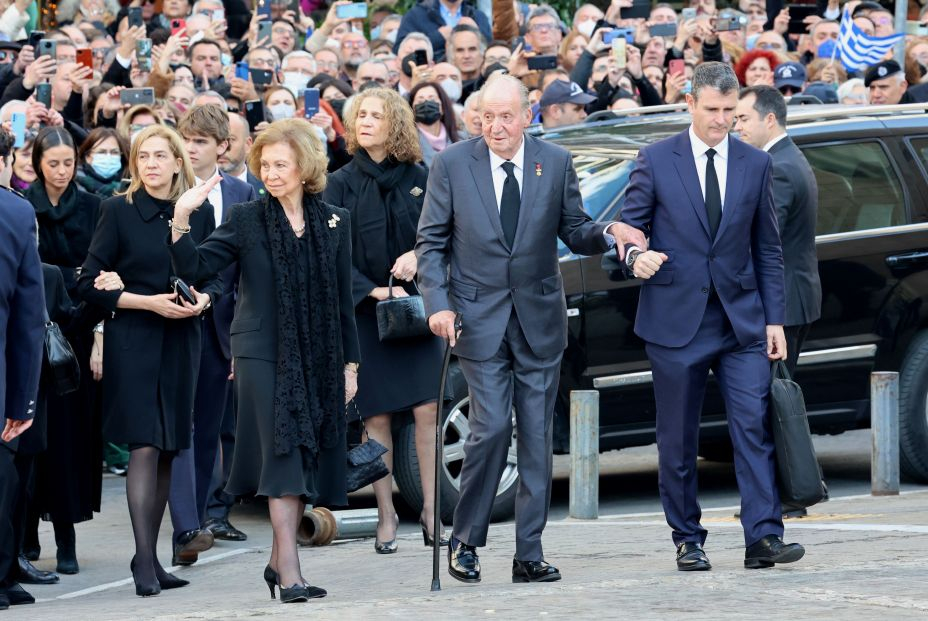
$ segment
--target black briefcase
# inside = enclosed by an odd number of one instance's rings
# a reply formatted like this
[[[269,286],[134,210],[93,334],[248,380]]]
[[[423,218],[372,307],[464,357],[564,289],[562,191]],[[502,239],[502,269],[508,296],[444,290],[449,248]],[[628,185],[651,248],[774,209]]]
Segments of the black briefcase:
[[[781,503],[795,507],[809,507],[821,501],[826,495],[807,419],[803,395],[800,386],[792,380],[782,360],[773,363],[769,405],[772,431],[775,445],[779,489]]]
[[[389,292],[388,299],[379,301],[376,306],[376,314],[379,340],[383,341],[422,336],[430,333],[423,300],[421,294],[398,297],[393,297],[393,277],[391,273],[388,286]],[[414,287],[418,293],[418,288],[413,280]]]

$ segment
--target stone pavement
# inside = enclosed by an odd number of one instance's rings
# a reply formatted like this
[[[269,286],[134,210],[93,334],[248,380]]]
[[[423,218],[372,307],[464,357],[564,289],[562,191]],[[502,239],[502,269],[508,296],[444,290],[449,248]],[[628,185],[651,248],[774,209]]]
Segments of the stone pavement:
[[[422,544],[421,534],[404,528],[397,555],[375,555],[371,539],[341,542],[322,548],[305,548],[301,554],[305,577],[330,591],[328,597],[303,604],[283,605],[271,599],[262,578],[271,532],[261,505],[236,512],[234,523],[250,534],[249,541],[239,544],[219,541],[195,566],[176,570],[193,584],[146,600],[135,596],[127,566],[132,550],[121,480],[107,478],[104,513],[78,529],[78,551],[83,571],[53,587],[31,587],[41,602],[0,613],[4,618],[52,621],[147,619],[178,620],[293,618],[334,619],[511,619],[520,618],[627,619],[784,619],[899,620],[928,618],[928,591],[925,587],[928,562],[928,489],[915,489],[897,497],[852,496],[834,499],[811,510],[808,518],[787,521],[787,540],[805,544],[807,556],[798,563],[767,570],[744,570],[741,526],[732,516],[734,506],[705,511],[703,522],[711,532],[706,548],[715,568],[709,573],[688,574],[675,571],[670,533],[660,514],[654,512],[603,516],[597,521],[558,520],[550,522],[544,537],[546,556],[563,571],[563,581],[544,585],[511,584],[510,575],[514,533],[512,523],[492,526],[489,547],[482,550],[484,582],[475,586],[458,583],[447,575],[442,555],[441,592],[430,593],[431,553]],[[53,556],[54,546],[46,529],[41,539]],[[45,557],[37,565],[50,569],[54,562]],[[160,558],[170,559],[166,545]]]

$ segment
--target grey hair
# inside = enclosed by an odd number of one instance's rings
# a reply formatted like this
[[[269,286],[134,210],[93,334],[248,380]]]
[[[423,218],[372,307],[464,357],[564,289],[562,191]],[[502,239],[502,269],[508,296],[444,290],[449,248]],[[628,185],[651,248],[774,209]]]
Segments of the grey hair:
[[[228,112],[228,104],[224,96],[214,90],[206,90],[197,94],[193,101],[193,105],[201,105],[196,102],[205,97],[214,97],[220,99],[222,102],[222,104],[213,104],[215,105],[219,105],[224,111]]]
[[[281,67],[285,66],[289,60],[294,59],[305,58],[311,60],[313,65],[313,74],[317,73],[317,68],[315,58],[310,52],[302,50],[295,50],[285,55],[281,61]]]
[[[837,89],[837,95],[839,102],[846,97],[850,96],[855,88],[865,86],[864,80],[860,78],[852,78],[841,84]],[[2,118],[2,109],[0,109],[0,118]]]
[[[80,9],[80,0],[62,0],[57,4],[56,17],[58,22],[73,22]],[[104,6],[107,12],[114,16],[117,15],[121,7],[118,0],[104,0]]]
[[[193,4],[191,11],[191,15],[198,13],[204,1],[211,4],[216,4],[224,7],[224,3],[220,0],[199,0]]]
[[[539,17],[548,16],[553,18],[558,26],[559,28],[561,24],[560,15],[550,6],[546,4],[539,5],[530,12],[526,20],[526,24],[530,24],[531,20]]]
[[[426,46],[427,57],[429,61],[433,60],[434,54],[433,46],[428,36],[419,32],[412,32],[405,36],[400,44],[401,46],[408,41],[413,41],[415,40],[422,41]]]
[[[519,94],[521,108],[523,112],[529,110],[531,106],[528,89],[519,79],[507,74],[493,73],[477,94],[478,98],[476,102],[477,110],[482,107],[483,98],[486,92],[497,84],[502,82],[516,88]]]
[[[389,22],[398,21],[402,21],[402,15],[398,14],[390,14],[382,19],[380,23],[381,27],[385,24]]]
[[[464,103],[464,109],[466,110],[470,109],[475,110],[479,110],[480,96],[479,91],[475,92],[468,96]]]
[[[692,95],[694,99],[698,99],[700,90],[706,87],[712,88],[718,90],[724,95],[733,91],[737,93],[740,85],[732,67],[729,64],[720,62],[706,62],[696,66],[692,80]]]

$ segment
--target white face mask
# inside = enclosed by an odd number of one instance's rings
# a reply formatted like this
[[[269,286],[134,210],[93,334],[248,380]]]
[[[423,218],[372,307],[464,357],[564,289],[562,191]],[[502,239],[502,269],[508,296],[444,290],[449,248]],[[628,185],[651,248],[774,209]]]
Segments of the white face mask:
[[[285,119],[293,118],[295,114],[295,107],[289,104],[283,103],[267,107],[273,121]]]
[[[306,88],[309,78],[300,72],[296,71],[283,71],[283,85],[287,88],[298,98]]]
[[[340,50],[341,45],[339,40],[330,37],[326,41],[324,45],[325,47],[330,48],[334,50]]]
[[[398,30],[393,30],[385,35],[383,38],[395,44],[396,43]]]
[[[313,125],[313,129],[314,129],[317,136],[323,145],[326,145],[328,141],[324,130],[320,127]]]
[[[576,26],[576,30],[588,38],[591,38],[596,24],[596,20],[591,19],[582,22]]]
[[[440,82],[440,85],[445,92],[452,101],[452,102],[456,102],[460,99],[462,92],[462,87],[460,82],[449,78]]]

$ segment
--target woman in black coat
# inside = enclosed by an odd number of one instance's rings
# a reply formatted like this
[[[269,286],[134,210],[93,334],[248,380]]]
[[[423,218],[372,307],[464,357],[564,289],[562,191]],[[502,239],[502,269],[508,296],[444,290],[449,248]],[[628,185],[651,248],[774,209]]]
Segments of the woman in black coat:
[[[420,520],[425,545],[431,545],[434,510],[434,471],[426,465],[434,463],[434,429],[437,413],[436,388],[442,359],[442,340],[430,334],[419,337],[380,342],[375,311],[377,302],[388,298],[390,277],[395,278],[394,295],[404,296],[417,291],[410,283],[416,275],[416,259],[413,249],[427,181],[427,171],[420,163],[421,151],[412,112],[403,98],[393,90],[379,88],[363,91],[346,113],[347,144],[355,159],[330,176],[325,200],[350,210],[353,236],[353,296],[364,367],[359,376],[358,411],[365,422],[368,435],[391,450],[383,457],[392,471],[392,454],[391,413],[412,410],[415,420],[416,447],[423,498]],[[388,476],[374,483],[379,515],[375,551],[380,554],[395,553],[398,521],[392,499],[392,478]]]
[[[169,491],[171,463],[176,452],[189,447],[195,385],[201,344],[199,315],[222,290],[218,278],[206,278],[189,282],[195,305],[181,300],[172,290],[172,268],[166,240],[175,202],[193,193],[194,174],[180,138],[170,127],[150,126],[135,139],[130,157],[130,186],[125,194],[106,199],[79,282],[81,297],[107,312],[104,324],[103,376],[104,436],[108,441],[130,445],[127,496],[136,549],[131,568],[138,595],[144,596],[188,584],[166,573],[156,558],[156,542]],[[190,222],[190,234],[197,240],[205,239],[215,228],[212,209],[203,209]],[[120,277],[125,290],[103,290]]]
[[[37,525],[39,515],[53,522],[57,547],[57,572],[68,574],[78,573],[74,524],[91,519],[94,511],[100,511],[102,447],[96,385],[89,369],[92,341],[91,327],[79,322],[64,331],[78,358],[81,368],[80,389],[64,396],[49,393],[47,407],[47,450],[36,459],[36,492],[25,537],[24,553],[33,561],[39,557]],[[39,252],[43,262],[58,267],[64,279],[66,292],[77,304],[80,300],[76,290],[77,273],[87,254],[98,215],[100,198],[80,189],[74,178],[78,154],[70,134],[60,127],[46,127],[39,132],[33,145],[32,162],[37,178],[24,193],[34,208],[38,224]]]
[[[309,123],[301,118],[273,122],[259,134],[249,156],[249,166],[269,190],[266,198],[233,206],[229,219],[199,247],[187,232],[187,219],[217,181],[206,182],[191,201],[176,204],[171,251],[174,267],[182,278],[205,278],[238,261],[240,276],[234,318],[231,325],[231,347],[235,373],[236,441],[226,492],[233,495],[267,496],[273,530],[273,546],[264,577],[273,595],[279,585],[282,603],[324,596],[326,590],[307,584],[301,573],[295,537],[305,504],[347,505],[346,470],[345,403],[354,396],[360,357],[352,304],[350,217],[346,211],[320,201],[327,164],[324,148]]]

